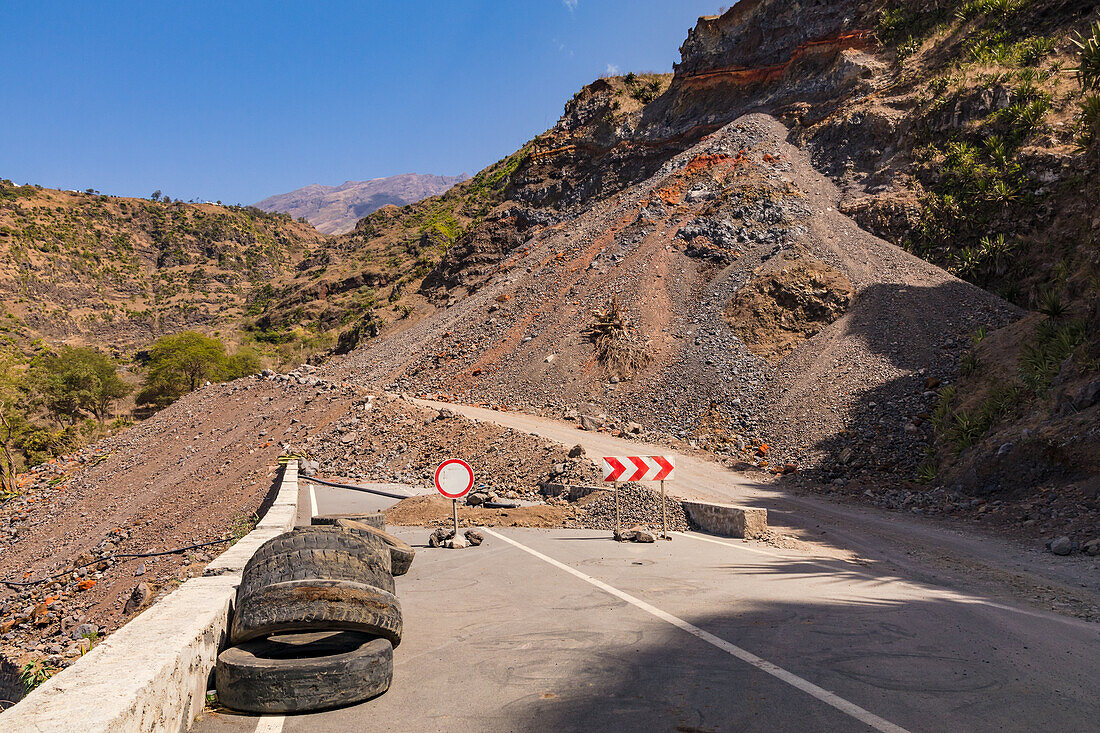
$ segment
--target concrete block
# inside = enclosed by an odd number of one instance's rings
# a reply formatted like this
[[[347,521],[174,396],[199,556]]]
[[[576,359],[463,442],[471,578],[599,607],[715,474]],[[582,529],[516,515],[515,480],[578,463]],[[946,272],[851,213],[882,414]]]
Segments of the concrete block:
[[[279,504],[271,506],[267,512],[257,524],[256,529],[279,529],[282,531],[288,531],[294,527],[297,511],[297,502],[293,503]]]
[[[767,509],[737,506],[728,504],[683,500],[682,504],[689,520],[696,526],[704,531],[723,536],[751,539],[765,537],[767,532]]]

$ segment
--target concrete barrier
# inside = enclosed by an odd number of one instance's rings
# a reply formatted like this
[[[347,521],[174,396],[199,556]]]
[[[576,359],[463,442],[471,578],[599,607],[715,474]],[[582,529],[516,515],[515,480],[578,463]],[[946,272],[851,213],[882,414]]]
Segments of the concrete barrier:
[[[682,504],[688,519],[696,526],[704,531],[723,536],[751,539],[765,537],[767,530],[767,509],[744,507],[726,504],[684,500]]]
[[[283,471],[276,499],[255,529],[214,560],[201,577],[189,580],[114,633],[71,666],[44,683],[15,706],[0,714],[0,733],[79,731],[86,733],[116,733],[120,731],[185,731],[204,707],[206,694],[218,652],[223,645],[242,567],[262,543],[294,527],[298,498],[297,461],[290,461]]]

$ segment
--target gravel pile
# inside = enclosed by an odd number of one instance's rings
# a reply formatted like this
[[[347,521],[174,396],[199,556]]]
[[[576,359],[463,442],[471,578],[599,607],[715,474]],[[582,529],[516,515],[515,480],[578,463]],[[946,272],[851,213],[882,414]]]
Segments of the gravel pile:
[[[661,522],[661,502],[659,493],[637,484],[624,484],[619,489],[619,501],[621,524],[624,529],[637,524],[659,529]],[[615,529],[615,495],[613,491],[598,491],[577,503],[578,518],[567,522],[566,527],[608,530]],[[667,515],[667,526],[670,531],[685,531],[690,528],[680,500],[666,495],[665,504]]]
[[[385,394],[356,401],[347,415],[325,430],[310,436],[301,444],[305,452],[318,463],[321,474],[361,481],[401,483],[428,488],[432,486],[435,468],[444,458],[459,457],[471,462],[475,473],[475,491],[483,490],[510,499],[540,500],[539,485],[544,482],[591,484],[600,478],[595,462],[584,457],[570,458],[564,447],[522,432],[464,418],[448,409],[425,409]]]
[[[659,434],[689,441],[716,454],[777,470],[791,464],[825,482],[873,477],[885,481],[915,477],[930,435],[927,417],[937,395],[925,386],[930,377],[947,384],[973,331],[998,327],[1019,314],[1012,306],[865,232],[837,210],[840,191],[814,170],[804,152],[786,142],[786,129],[771,117],[750,114],[670,159],[651,177],[580,213],[564,228],[531,228],[494,277],[476,287],[454,287],[450,306],[391,338],[378,339],[327,368],[337,378],[374,380],[402,393],[441,395],[462,402],[562,417],[571,412],[604,417],[605,428],[626,433],[629,422],[640,422],[644,439]],[[754,355],[727,320],[729,302],[760,270],[792,266],[804,260],[820,262],[844,274],[858,293],[842,317],[777,362]],[[599,365],[583,331],[614,297],[640,340],[646,340],[651,363],[630,379],[618,380]],[[697,252],[721,251],[721,263]]]

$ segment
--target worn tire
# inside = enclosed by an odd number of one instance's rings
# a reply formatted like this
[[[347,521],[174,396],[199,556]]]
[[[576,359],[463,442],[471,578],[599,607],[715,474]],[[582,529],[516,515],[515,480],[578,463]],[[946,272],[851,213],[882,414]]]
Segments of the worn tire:
[[[259,562],[269,557],[294,551],[321,549],[343,550],[350,552],[362,552],[367,548],[382,549],[387,546],[382,541],[374,541],[364,536],[353,536],[349,537],[349,533],[334,526],[311,526],[296,528],[267,541],[257,549],[250,562]]]
[[[250,713],[289,713],[328,709],[358,703],[386,692],[392,681],[392,646],[387,640],[347,631],[330,631],[316,633],[279,635],[266,639],[252,641],[225,650],[218,656],[215,677],[219,702],[229,708]]]
[[[354,520],[342,519],[337,521],[336,526],[354,533],[365,539],[369,537],[381,539],[390,550],[392,575],[397,576],[405,574],[411,565],[415,555],[415,551],[410,545],[399,538],[385,531],[375,528]]]
[[[287,552],[250,560],[243,572],[237,595],[238,606],[248,602],[248,595],[265,586],[295,580],[347,580],[377,587],[388,592],[394,592],[394,583],[390,556],[385,549],[374,549],[365,545],[355,550],[329,549],[314,549]]]
[[[338,514],[320,515],[312,517],[311,522],[312,525],[336,525],[340,519],[347,519],[363,523],[380,530],[384,530],[385,526],[385,515],[381,512],[376,512],[372,513],[358,513]]]
[[[325,630],[344,630],[364,633],[385,638],[395,647],[400,643],[403,625],[400,603],[393,594],[380,588],[348,580],[318,579],[304,579],[266,585],[249,594],[240,602],[233,619],[230,635],[231,643],[236,644],[271,634]]]

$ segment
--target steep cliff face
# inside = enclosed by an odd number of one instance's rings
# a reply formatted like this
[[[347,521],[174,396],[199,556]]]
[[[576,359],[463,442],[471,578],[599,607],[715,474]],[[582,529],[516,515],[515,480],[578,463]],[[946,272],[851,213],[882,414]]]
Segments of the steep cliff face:
[[[680,48],[682,59],[675,67],[678,78],[686,78],[714,74],[720,70],[752,69],[785,65],[794,57],[806,53],[819,46],[865,44],[869,39],[869,18],[874,6],[883,4],[846,0],[796,0],[785,2],[770,0],[743,0],[721,15],[701,17]]]

